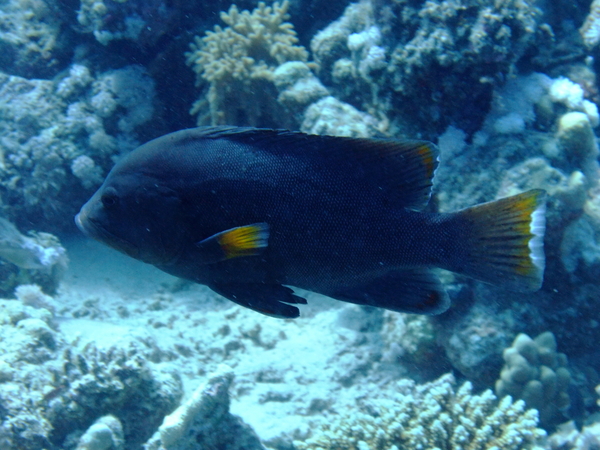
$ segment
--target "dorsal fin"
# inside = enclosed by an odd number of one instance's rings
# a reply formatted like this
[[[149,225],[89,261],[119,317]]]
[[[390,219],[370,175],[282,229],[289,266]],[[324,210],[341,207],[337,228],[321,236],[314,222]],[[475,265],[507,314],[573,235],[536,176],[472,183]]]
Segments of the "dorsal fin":
[[[220,126],[218,127],[204,127],[186,131],[190,133],[189,138],[226,139],[252,145],[261,145],[262,150],[280,154],[309,155],[325,163],[331,163],[343,170],[359,172],[384,191],[385,196],[391,204],[415,210],[419,210],[425,207],[430,199],[434,174],[439,162],[439,152],[436,146],[429,141],[340,137],[313,135],[284,130],[279,130]]]

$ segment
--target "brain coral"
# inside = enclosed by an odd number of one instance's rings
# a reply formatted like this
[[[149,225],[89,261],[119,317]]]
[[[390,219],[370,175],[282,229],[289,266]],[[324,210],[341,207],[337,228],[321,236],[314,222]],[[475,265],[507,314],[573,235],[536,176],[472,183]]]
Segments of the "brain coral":
[[[213,31],[208,31],[203,39],[197,36],[194,43],[190,44],[191,51],[186,53],[187,63],[198,73],[198,83],[208,82],[209,86],[206,100],[203,95],[193,106],[191,113],[198,114],[198,124],[227,124],[268,125],[270,119],[278,117],[277,92],[273,84],[273,72],[281,64],[288,61],[307,61],[308,53],[304,47],[295,45],[298,40],[292,24],[285,22],[289,17],[287,13],[289,3],[285,1],[281,4],[275,2],[271,8],[261,2],[253,12],[239,11],[236,5],[232,5],[227,13],[221,12],[221,19],[229,26],[225,28],[216,25]]]

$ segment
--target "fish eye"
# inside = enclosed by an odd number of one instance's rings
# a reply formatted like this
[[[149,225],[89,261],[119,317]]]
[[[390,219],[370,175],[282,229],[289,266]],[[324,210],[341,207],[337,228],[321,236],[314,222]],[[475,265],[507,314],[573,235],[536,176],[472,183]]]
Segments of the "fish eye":
[[[101,197],[101,201],[103,205],[105,208],[109,208],[113,207],[117,204],[119,199],[115,188],[110,187],[105,190]]]

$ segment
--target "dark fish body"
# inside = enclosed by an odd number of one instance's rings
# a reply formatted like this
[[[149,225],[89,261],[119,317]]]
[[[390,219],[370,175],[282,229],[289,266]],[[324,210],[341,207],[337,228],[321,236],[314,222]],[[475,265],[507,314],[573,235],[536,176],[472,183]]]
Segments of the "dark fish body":
[[[288,131],[225,127],[212,127],[178,131],[143,145],[117,163],[103,184],[75,219],[83,232],[133,257],[152,264],[173,275],[204,284],[233,301],[275,317],[297,317],[298,309],[290,304],[306,302],[285,285],[299,287],[350,302],[418,313],[440,313],[449,307],[447,297],[430,267],[440,267],[519,290],[536,290],[541,284],[543,270],[544,192],[537,190],[451,214],[421,213],[428,201],[438,158],[437,149],[430,142],[312,136]]]

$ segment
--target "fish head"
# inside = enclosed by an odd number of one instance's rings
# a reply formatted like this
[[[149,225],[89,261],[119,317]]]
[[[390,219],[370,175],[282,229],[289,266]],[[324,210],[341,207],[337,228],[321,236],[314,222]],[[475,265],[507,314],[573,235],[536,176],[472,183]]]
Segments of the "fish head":
[[[182,219],[181,202],[176,191],[162,180],[135,170],[122,170],[117,163],[100,188],[81,209],[75,218],[76,225],[84,234],[129,256],[147,263],[157,265],[169,265],[180,255],[184,241],[185,227],[177,226]]]

